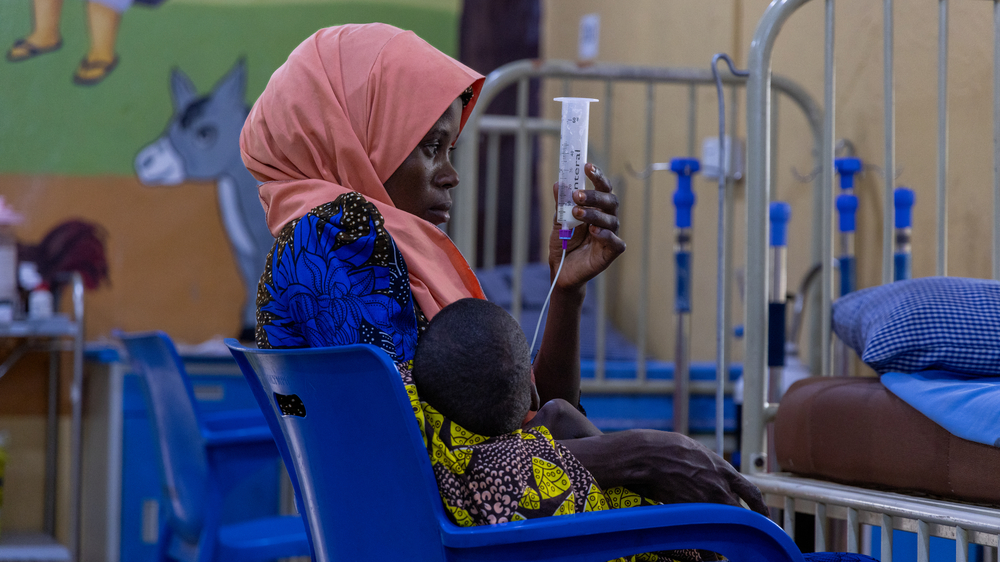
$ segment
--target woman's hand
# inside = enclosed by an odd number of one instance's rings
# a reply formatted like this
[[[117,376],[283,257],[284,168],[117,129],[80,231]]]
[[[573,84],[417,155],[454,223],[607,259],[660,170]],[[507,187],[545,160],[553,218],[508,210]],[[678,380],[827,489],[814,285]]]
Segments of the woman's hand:
[[[719,503],[739,506],[741,498],[753,511],[766,515],[768,511],[760,491],[717,454],[692,439],[681,434],[654,430],[631,430],[590,437],[561,441],[593,475],[602,487],[624,486],[633,492],[664,503]]]
[[[621,254],[625,251],[626,245],[617,235],[619,228],[617,213],[619,204],[609,181],[597,167],[589,163],[583,169],[596,190],[582,190],[574,192],[573,197],[577,206],[573,208],[573,216],[585,224],[576,227],[572,237],[568,242],[565,262],[556,287],[564,291],[580,290],[591,279],[604,270]],[[562,242],[559,237],[559,224],[554,220],[550,240],[549,265],[553,275],[558,267],[562,252]],[[554,196],[558,202],[558,183],[553,188]]]

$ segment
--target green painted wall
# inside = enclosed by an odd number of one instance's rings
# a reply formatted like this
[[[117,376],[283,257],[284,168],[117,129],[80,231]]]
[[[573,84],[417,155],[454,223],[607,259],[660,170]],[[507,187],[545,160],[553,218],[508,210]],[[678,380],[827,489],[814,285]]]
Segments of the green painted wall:
[[[67,0],[62,15],[63,49],[24,62],[12,63],[0,59],[0,174],[133,175],[132,161],[140,148],[161,134],[172,112],[168,86],[170,69],[177,66],[191,78],[200,92],[208,92],[242,55],[246,57],[249,69],[247,99],[249,104],[260,94],[272,72],[283,62],[294,47],[319,28],[338,24],[380,21],[410,29],[446,53],[454,55],[457,50],[458,12],[439,2],[424,5],[408,0],[390,2],[217,3],[173,2],[169,0],[154,9],[136,5],[123,15],[117,46],[121,64],[104,82],[92,87],[74,86],[70,77],[88,47],[84,2]],[[0,45],[5,51],[16,39],[25,36],[31,28],[31,0],[5,0],[0,3]]]

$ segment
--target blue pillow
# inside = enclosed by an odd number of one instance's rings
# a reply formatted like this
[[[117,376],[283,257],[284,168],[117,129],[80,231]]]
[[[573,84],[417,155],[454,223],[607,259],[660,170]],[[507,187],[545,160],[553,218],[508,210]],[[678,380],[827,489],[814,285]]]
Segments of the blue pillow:
[[[863,361],[880,373],[893,371],[906,373],[929,369],[940,369],[975,375],[1000,376],[1000,283],[992,280],[936,277],[908,280],[861,290],[840,298],[833,304],[833,324],[836,335],[860,355]]]

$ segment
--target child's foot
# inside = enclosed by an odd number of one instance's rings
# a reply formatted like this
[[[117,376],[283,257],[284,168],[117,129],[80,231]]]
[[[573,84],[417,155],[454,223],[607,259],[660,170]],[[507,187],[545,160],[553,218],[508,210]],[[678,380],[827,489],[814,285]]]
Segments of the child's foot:
[[[55,41],[43,42],[36,42],[30,37],[19,39],[10,47],[6,54],[7,60],[11,62],[18,62],[30,59],[40,55],[52,52],[58,50],[62,45],[62,41],[59,37]]]
[[[90,60],[89,56],[82,59],[73,76],[73,82],[78,85],[96,85],[105,79],[116,67],[119,60],[117,54],[110,61],[104,60]]]

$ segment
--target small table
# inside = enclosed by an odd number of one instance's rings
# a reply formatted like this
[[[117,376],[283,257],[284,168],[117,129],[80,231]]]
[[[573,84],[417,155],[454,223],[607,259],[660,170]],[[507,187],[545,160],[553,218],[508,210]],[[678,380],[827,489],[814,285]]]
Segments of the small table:
[[[57,314],[51,318],[39,320],[18,320],[8,323],[0,323],[0,338],[15,338],[23,340],[0,366],[0,378],[27,352],[48,351],[51,355],[49,374],[46,437],[45,487],[43,525],[45,535],[17,537],[17,545],[6,545],[0,540],[0,561],[15,560],[78,560],[80,536],[80,503],[82,452],[83,341],[84,314],[82,277],[74,272],[71,285],[73,316]],[[72,413],[70,463],[68,545],[62,546],[52,540],[55,531],[57,479],[56,464],[58,437],[59,378],[59,353],[63,351],[71,351],[73,355],[73,376],[70,393]]]

